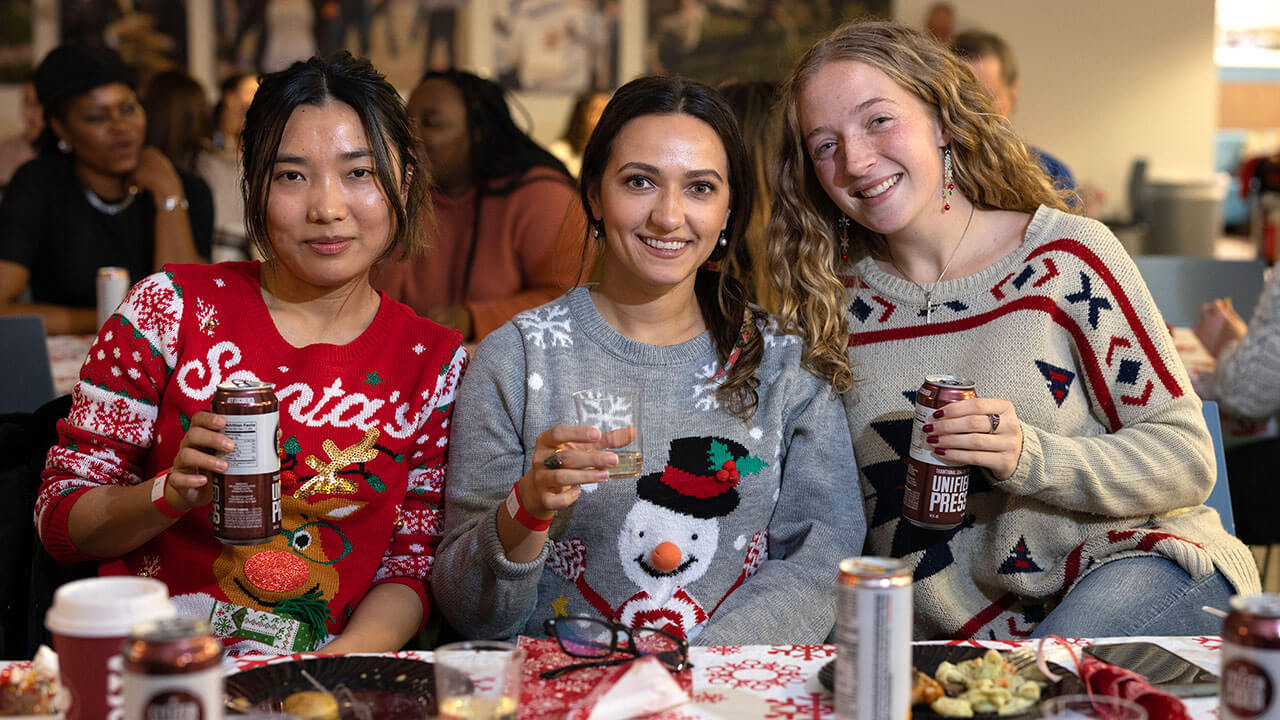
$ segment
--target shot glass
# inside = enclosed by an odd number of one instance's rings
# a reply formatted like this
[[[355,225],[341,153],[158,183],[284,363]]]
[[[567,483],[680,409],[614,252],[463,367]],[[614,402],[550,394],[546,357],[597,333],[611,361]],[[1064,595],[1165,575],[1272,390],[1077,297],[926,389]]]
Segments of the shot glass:
[[[643,460],[641,426],[642,389],[633,387],[602,387],[580,390],[573,394],[579,424],[596,428],[602,432],[606,445],[616,446],[609,449],[618,456],[618,464],[609,469],[609,478],[628,478],[640,475]]]
[[[434,652],[434,668],[439,720],[513,720],[517,716],[521,687],[524,650],[511,643],[495,641],[464,641],[440,646]]]

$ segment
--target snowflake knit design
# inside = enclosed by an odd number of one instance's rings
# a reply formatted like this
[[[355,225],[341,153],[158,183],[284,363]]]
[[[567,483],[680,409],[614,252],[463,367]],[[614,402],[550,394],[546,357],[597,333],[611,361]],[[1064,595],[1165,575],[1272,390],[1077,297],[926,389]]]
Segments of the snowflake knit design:
[[[545,349],[556,347],[567,348],[573,346],[573,341],[569,306],[562,303],[556,303],[519,313],[512,320],[522,332],[526,340],[535,347]]]

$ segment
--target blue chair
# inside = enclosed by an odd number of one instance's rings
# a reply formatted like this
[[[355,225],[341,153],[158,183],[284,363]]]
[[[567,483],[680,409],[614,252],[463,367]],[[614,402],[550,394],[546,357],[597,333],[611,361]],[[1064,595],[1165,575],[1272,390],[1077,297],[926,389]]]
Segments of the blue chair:
[[[1230,534],[1235,535],[1235,524],[1223,443],[1223,437],[1217,401],[1203,401],[1202,408],[1205,421],[1213,441],[1217,470],[1217,479],[1209,497],[1204,503],[1219,513],[1224,527]]]

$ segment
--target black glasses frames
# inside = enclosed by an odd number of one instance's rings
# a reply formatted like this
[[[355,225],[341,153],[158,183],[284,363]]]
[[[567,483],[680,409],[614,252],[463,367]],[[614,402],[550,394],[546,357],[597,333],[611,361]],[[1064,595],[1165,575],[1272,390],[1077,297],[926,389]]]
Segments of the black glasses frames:
[[[692,667],[688,662],[688,641],[657,628],[633,628],[585,616],[570,616],[547,619],[544,623],[544,632],[555,639],[563,652],[572,657],[590,660],[543,672],[539,675],[544,679],[556,679],[570,672],[586,668],[620,665],[645,656],[652,656],[671,672],[676,673]],[[631,657],[605,659],[619,651],[629,653]]]

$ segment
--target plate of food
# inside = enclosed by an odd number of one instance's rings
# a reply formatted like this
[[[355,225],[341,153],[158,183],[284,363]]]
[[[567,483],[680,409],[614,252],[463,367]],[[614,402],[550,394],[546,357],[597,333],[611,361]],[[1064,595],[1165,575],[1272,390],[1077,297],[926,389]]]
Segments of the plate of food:
[[[1055,663],[1048,663],[1049,668],[1063,679],[1052,684],[1033,666],[1017,674],[1007,661],[1008,653],[968,646],[918,645],[913,648],[914,681],[912,690],[913,720],[958,717],[993,718],[1034,718],[1041,698],[1083,692],[1084,688],[1077,676]],[[831,691],[834,683],[834,660],[821,667],[818,681]]]
[[[435,683],[432,663],[413,659],[371,656],[333,656],[270,664],[230,675],[225,680],[226,707],[239,712],[285,711],[305,720],[362,720],[373,717],[381,720],[414,719],[436,715]]]

